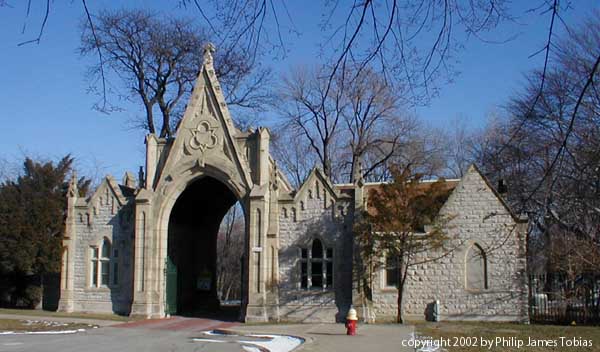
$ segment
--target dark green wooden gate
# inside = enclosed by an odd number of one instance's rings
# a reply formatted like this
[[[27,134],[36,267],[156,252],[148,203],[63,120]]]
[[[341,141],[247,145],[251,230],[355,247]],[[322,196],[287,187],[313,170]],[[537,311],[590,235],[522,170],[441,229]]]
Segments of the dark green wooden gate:
[[[177,314],[177,289],[178,285],[177,280],[177,268],[170,257],[167,255],[166,266],[166,314]]]

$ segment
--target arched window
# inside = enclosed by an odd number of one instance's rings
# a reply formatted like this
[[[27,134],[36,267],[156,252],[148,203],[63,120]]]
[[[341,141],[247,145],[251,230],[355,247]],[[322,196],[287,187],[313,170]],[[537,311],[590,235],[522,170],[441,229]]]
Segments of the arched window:
[[[91,267],[90,273],[91,277],[90,284],[93,287],[99,287],[113,285],[117,285],[119,280],[118,275],[119,270],[118,261],[118,255],[119,257],[118,249],[112,249],[110,241],[106,238],[104,238],[100,246],[93,246],[90,248],[91,254],[90,253]]]
[[[465,266],[466,272],[466,289],[477,291],[488,289],[488,277],[487,258],[484,250],[477,244],[473,244],[468,250],[466,256],[466,262]]]
[[[301,248],[300,251],[300,287],[304,289],[316,288],[325,289],[333,288],[333,248],[325,248],[319,239],[314,239],[311,244],[310,248]]]

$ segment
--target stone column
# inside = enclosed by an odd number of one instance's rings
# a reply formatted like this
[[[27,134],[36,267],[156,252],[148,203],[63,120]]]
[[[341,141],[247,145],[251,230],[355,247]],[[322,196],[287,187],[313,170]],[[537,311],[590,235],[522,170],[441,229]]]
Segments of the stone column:
[[[266,302],[268,307],[267,312],[269,320],[279,321],[279,231],[279,207],[278,203],[279,195],[279,190],[277,170],[276,164],[271,175],[271,179],[268,206],[269,214],[266,243],[265,247],[267,259],[266,272]]]
[[[256,183],[251,191],[249,199],[249,256],[248,261],[249,265],[248,278],[248,302],[245,319],[247,322],[256,321],[267,321],[268,317],[266,309],[266,280],[268,273],[267,268],[269,259],[266,234],[269,225],[270,209],[269,203],[270,201],[269,186],[270,182],[269,157],[269,145],[270,135],[268,129],[264,128],[257,128],[257,140],[256,159],[258,162]]]
[[[268,320],[265,307],[266,301],[266,287],[265,283],[267,251],[265,246],[266,236],[266,230],[268,222],[268,195],[258,195],[260,196],[250,198],[249,205],[250,216],[249,217],[249,245],[248,298],[248,302],[245,320],[248,322]]]
[[[75,251],[77,246],[76,219],[76,215],[75,208],[79,195],[77,184],[77,176],[74,171],[71,178],[67,194],[67,214],[65,228],[65,233],[63,241],[63,250],[61,270],[61,290],[58,311],[67,312],[73,312],[74,308],[73,306],[74,272]]]
[[[358,177],[355,182],[354,187],[354,210],[349,230],[351,232],[352,246],[353,253],[352,254],[352,295],[351,300],[352,304],[357,311],[360,319],[367,322],[371,322],[372,308],[371,310],[372,303],[368,299],[362,283],[358,277],[357,274],[360,265],[362,265],[362,258],[360,257],[360,253],[354,240],[353,227],[357,220],[358,222],[367,203],[366,195],[364,193],[364,181],[362,177]]]
[[[157,167],[158,153],[158,144],[157,137],[153,134],[148,134],[145,139],[146,147],[146,173],[145,188],[150,190],[153,189],[153,186],[156,174]],[[140,188],[145,186],[140,184]]]
[[[142,316],[148,318],[162,315],[160,304],[159,304],[156,284],[158,279],[157,269],[155,264],[156,230],[153,225],[154,221],[150,199],[151,194],[146,190],[142,190],[135,199],[135,226],[133,283],[134,290],[132,307],[131,312],[131,316]]]

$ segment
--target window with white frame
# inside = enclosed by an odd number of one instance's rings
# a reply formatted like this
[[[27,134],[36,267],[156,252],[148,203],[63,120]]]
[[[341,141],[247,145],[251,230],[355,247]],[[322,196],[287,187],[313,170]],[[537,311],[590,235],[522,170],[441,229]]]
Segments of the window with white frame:
[[[333,287],[334,278],[333,269],[333,248],[325,248],[319,239],[314,239],[309,247],[300,249],[300,287],[303,289],[329,289]]]
[[[91,278],[90,283],[90,287],[104,287],[118,285],[119,275],[119,266],[118,261],[119,253],[117,248],[113,249],[110,242],[107,238],[104,238],[100,246],[92,246],[90,249],[91,252],[90,257],[90,274]]]

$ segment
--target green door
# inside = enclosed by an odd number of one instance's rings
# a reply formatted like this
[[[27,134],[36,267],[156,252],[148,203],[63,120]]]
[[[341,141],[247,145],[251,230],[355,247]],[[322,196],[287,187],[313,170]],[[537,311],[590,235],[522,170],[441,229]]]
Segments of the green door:
[[[167,257],[166,266],[166,314],[176,314],[177,312],[177,268],[170,257]]]

